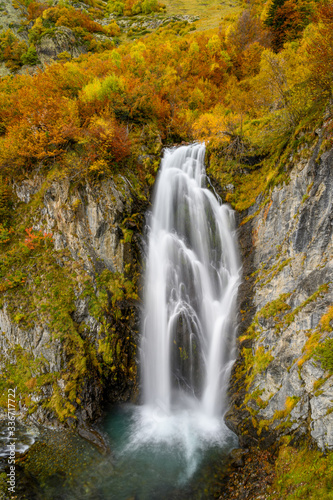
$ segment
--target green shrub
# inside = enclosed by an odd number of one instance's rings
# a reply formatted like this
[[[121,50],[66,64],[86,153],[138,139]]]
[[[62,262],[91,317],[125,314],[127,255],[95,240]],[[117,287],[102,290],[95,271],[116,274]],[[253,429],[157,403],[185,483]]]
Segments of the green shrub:
[[[329,372],[333,374],[333,338],[327,338],[326,340],[317,347],[315,352],[315,356],[321,363],[324,369],[328,370]]]
[[[31,44],[28,49],[21,57],[21,62],[25,65],[33,66],[39,63],[39,61],[36,49],[34,45],[32,44]]]

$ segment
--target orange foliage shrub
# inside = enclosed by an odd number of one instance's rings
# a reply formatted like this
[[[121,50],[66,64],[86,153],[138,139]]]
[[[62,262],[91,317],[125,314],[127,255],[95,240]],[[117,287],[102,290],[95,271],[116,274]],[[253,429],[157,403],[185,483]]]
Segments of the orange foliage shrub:
[[[41,3],[37,1],[34,1],[29,4],[27,17],[28,21],[31,21],[36,19],[41,16],[42,16],[43,12],[49,8],[48,4]]]
[[[2,111],[3,122],[6,126],[6,134],[2,142],[0,152],[0,161],[4,166],[9,167],[28,165],[33,161],[57,156],[63,152],[68,142],[76,137],[78,130],[78,115],[76,102],[58,93],[53,93],[48,85],[44,86],[48,79],[46,75],[39,75],[40,78],[20,77],[21,82],[25,84],[7,98],[7,106]]]
[[[47,233],[40,231],[33,231],[32,227],[30,228],[26,228],[25,231],[27,235],[24,241],[24,246],[25,246],[30,250],[34,250],[44,244],[48,242],[52,242],[52,233]]]
[[[104,30],[102,26],[94,21],[85,13],[81,11],[75,9],[71,7],[53,7],[46,10],[43,15],[43,19],[45,19],[55,24],[55,26],[65,26],[69,28],[73,28],[80,27],[92,33],[95,32],[103,32]]]
[[[88,140],[88,149],[89,159],[92,163],[102,159],[107,164],[112,164],[113,162],[120,163],[130,155],[130,142],[126,128],[123,126],[118,124],[114,118],[103,118],[96,116],[94,116],[85,134],[85,139]]]

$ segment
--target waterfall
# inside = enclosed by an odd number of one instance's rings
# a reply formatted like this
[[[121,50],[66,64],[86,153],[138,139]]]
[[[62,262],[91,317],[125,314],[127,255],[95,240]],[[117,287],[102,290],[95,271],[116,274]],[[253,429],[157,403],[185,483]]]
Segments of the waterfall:
[[[149,223],[147,256],[145,278],[144,312],[142,326],[141,361],[143,397],[144,407],[153,409],[156,415],[173,416],[177,411],[198,412],[206,418],[220,417],[226,409],[226,394],[230,372],[235,356],[235,311],[238,286],[240,282],[240,265],[235,234],[234,213],[227,205],[221,205],[214,194],[206,188],[206,177],[204,163],[205,147],[202,143],[165,151],[156,185],[153,201],[153,208]]]

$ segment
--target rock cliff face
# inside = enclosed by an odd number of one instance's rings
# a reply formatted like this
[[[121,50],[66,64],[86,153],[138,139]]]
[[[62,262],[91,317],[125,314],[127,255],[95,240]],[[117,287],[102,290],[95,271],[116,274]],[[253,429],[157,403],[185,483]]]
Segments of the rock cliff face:
[[[25,181],[15,187],[23,212],[33,214],[29,222],[36,234],[52,234],[52,261],[43,253],[35,258],[37,267],[42,259],[47,259],[42,272],[28,274],[26,282],[31,294],[29,298],[20,291],[11,295],[5,294],[0,312],[0,351],[0,371],[11,378],[19,377],[22,370],[22,389],[28,389],[29,402],[22,393],[18,394],[21,416],[33,412],[33,418],[45,424],[56,424],[57,420],[71,422],[73,416],[80,423],[90,423],[100,416],[104,402],[127,400],[136,394],[135,346],[137,339],[137,325],[139,312],[137,302],[126,295],[127,280],[138,264],[143,219],[146,209],[144,202],[139,202],[125,177],[119,177],[117,186],[111,179],[95,186],[84,184],[74,187],[67,179],[48,182],[39,177]],[[47,300],[48,292],[57,284],[51,281],[53,270],[57,268],[65,280],[56,294],[63,301],[55,305],[51,316],[48,311],[53,307]],[[65,326],[54,328],[67,296],[73,303],[69,307]],[[20,320],[21,308],[22,314],[34,311],[34,315],[28,326]],[[51,280],[38,297],[38,283],[45,281],[47,272]],[[81,381],[71,381],[68,375],[81,372]],[[24,364],[29,364],[31,372],[28,376],[24,369]],[[100,285],[101,276],[107,276],[109,281]],[[121,295],[118,301],[114,299],[116,292]],[[110,283],[114,276],[120,282]],[[126,321],[119,317],[119,312],[126,317]],[[60,417],[65,407],[69,410]],[[70,387],[75,391],[69,396]],[[68,294],[71,287],[74,293]]]
[[[122,221],[132,212],[133,204],[133,198],[128,181],[124,178],[121,188],[116,186],[112,180],[106,180],[100,185],[94,187],[88,184],[73,189],[68,179],[54,182],[44,192],[42,204],[34,215],[33,227],[38,230],[42,229],[53,234],[54,243],[56,250],[68,248],[73,259],[83,259],[86,270],[92,273],[97,268],[107,268],[113,271],[123,272],[128,254],[129,245],[120,241],[123,237],[121,226]],[[23,182],[16,187],[17,197],[25,203],[29,203],[42,189],[42,179],[37,177]]]
[[[88,52],[83,45],[77,46],[74,32],[70,29],[66,27],[60,27],[51,35],[53,36],[47,35],[43,36],[40,41],[36,46],[37,55],[43,67],[57,60],[58,55],[64,52],[68,53],[72,59],[82,54]]]
[[[325,370],[316,354],[318,346],[328,337],[332,336],[330,307],[333,302],[332,236],[333,214],[332,210],[333,194],[333,149],[318,158],[318,145],[314,150],[311,160],[297,163],[291,172],[289,183],[274,189],[267,200],[260,199],[247,213],[240,224],[240,243],[244,266],[244,275],[240,293],[241,324],[239,341],[240,357],[235,366],[231,386],[231,408],[227,415],[228,424],[240,435],[241,444],[246,445],[253,441],[261,441],[266,445],[273,445],[282,435],[290,434],[296,439],[310,436],[321,449],[333,449],[333,377]]]

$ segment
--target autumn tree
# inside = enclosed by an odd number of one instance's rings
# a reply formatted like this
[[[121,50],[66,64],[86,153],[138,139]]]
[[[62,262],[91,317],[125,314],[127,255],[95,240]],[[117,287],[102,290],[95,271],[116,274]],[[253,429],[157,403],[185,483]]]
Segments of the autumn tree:
[[[126,128],[118,123],[113,116],[104,118],[99,116],[94,116],[91,120],[89,127],[81,139],[82,144],[87,143],[87,148],[90,162],[89,171],[99,174],[104,174],[113,169],[115,163],[119,164],[130,155],[130,142]]]
[[[242,12],[237,21],[235,27],[233,27],[229,30],[227,38],[229,43],[233,46],[234,50],[238,53],[248,48],[252,44],[256,42],[260,44],[264,47],[268,47],[270,44],[270,37],[268,32],[263,25],[259,18],[255,16],[253,10],[247,9]]]
[[[313,12],[313,4],[308,0],[302,0],[298,1],[294,0],[273,0],[266,19],[265,24],[271,29],[272,37],[272,46],[276,52],[281,49],[286,41],[291,41],[299,37],[308,23],[309,23]]]
[[[25,42],[18,39],[14,33],[9,29],[7,31],[0,33],[0,62],[5,62],[6,66],[13,71],[17,70],[21,67],[23,63],[21,59],[27,50],[27,46]]]
[[[230,27],[227,33],[226,39],[229,52],[231,56],[235,72],[239,79],[256,74],[259,70],[260,59],[263,49],[269,47],[271,42],[270,34],[261,21],[251,9],[246,9],[239,17],[235,25]]]

